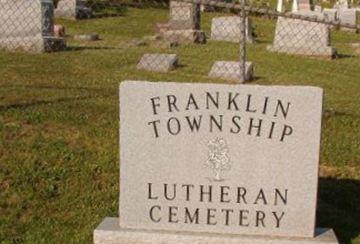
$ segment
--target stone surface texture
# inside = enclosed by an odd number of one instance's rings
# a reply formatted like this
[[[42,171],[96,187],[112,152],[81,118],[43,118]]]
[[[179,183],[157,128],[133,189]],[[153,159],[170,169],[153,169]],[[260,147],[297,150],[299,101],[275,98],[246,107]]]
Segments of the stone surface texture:
[[[137,69],[150,71],[161,72],[167,72],[171,70],[175,69],[178,64],[178,59],[176,54],[144,54],[141,59],[137,66]]]
[[[238,234],[313,238],[315,230],[315,218],[316,210],[323,93],[322,89],[316,87],[237,85],[125,81],[120,84],[120,194],[119,224],[121,228],[143,230],[189,231],[201,233]]]
[[[234,61],[216,61],[213,65],[209,74],[210,77],[215,77],[224,79],[239,80],[240,74],[240,62]],[[250,62],[246,62],[245,65],[245,81],[248,81],[252,79],[253,73],[253,64]]]
[[[241,18],[237,16],[233,16],[229,17],[216,17],[212,19],[211,32],[211,39],[217,41],[239,42],[241,38],[240,27],[241,22]],[[246,40],[249,44],[250,43],[254,42],[253,31],[251,21],[249,18],[246,18],[245,30],[246,36]]]
[[[66,45],[65,39],[54,37],[54,25],[53,21],[54,7],[51,0],[37,0],[33,1],[13,0],[0,0],[0,26],[0,48],[10,50],[19,50],[29,52],[34,52],[38,53],[42,52],[62,50]]]
[[[265,237],[230,235],[222,236],[224,235],[208,234],[195,234],[176,232],[152,231],[138,231],[125,229],[121,229],[118,224],[118,218],[106,218],[97,228],[94,232],[94,244],[156,244],[160,243],[167,244],[195,244],[244,244],[322,244],[338,244],[337,239],[333,231],[329,229],[317,229],[317,234],[315,238],[287,238]]]
[[[330,26],[325,24],[298,19],[294,19],[283,17],[278,17],[277,23],[276,25],[274,41],[272,46],[268,46],[269,51],[281,52],[291,54],[296,54],[312,56],[318,56],[333,57],[336,53],[335,49],[330,46]],[[313,11],[311,12],[296,12],[309,17],[316,17],[319,19],[325,18],[323,14]]]

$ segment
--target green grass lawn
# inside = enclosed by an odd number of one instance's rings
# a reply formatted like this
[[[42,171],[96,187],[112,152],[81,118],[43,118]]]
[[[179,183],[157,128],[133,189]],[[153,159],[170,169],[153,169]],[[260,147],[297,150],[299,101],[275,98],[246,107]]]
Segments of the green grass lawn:
[[[56,21],[67,26],[69,51],[47,54],[32,54],[0,52],[0,243],[91,243],[92,232],[105,216],[118,216],[119,165],[118,128],[119,115],[118,106],[118,84],[127,79],[158,81],[196,82],[229,82],[207,78],[207,74],[215,60],[236,60],[238,56],[238,44],[209,42],[205,45],[184,45],[173,48],[160,48],[155,42],[145,46],[133,46],[130,41],[154,34],[154,23],[167,20],[167,11],[156,9],[128,9],[123,17],[95,19],[80,21]],[[359,35],[334,30],[332,42],[339,50],[341,58],[333,60],[276,54],[267,52],[265,47],[272,42],[275,22],[267,19],[254,18],[258,42],[248,46],[248,59],[254,63],[256,79],[251,84],[304,85],[321,86],[325,91],[323,130],[321,158],[321,173],[317,220],[319,226],[333,228],[343,243],[360,243],[360,57],[348,43],[360,41]],[[136,63],[145,52],[178,53],[182,67],[166,74],[136,71]],[[74,34],[89,33],[98,32],[103,40],[95,42],[76,42],[70,37]],[[216,14],[206,14],[203,19],[203,29],[209,34],[211,17]]]

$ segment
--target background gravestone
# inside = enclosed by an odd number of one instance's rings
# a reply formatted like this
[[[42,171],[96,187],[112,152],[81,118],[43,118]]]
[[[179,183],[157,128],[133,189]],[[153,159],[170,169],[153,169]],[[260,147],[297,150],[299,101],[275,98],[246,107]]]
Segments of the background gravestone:
[[[299,6],[299,10],[302,11],[310,11],[311,9],[310,0],[298,0]]]
[[[338,10],[336,9],[324,8],[323,13],[325,18],[330,21],[336,21],[337,19],[337,14]]]
[[[334,6],[334,8],[339,9],[347,9],[349,8],[349,4],[347,0],[339,0],[339,2],[338,0]]]
[[[272,46],[268,46],[268,51],[282,52],[282,53],[306,55],[311,56],[318,56],[333,57],[335,54],[335,50],[330,45],[330,27],[325,24],[298,19],[295,19],[283,17],[278,17],[273,44]],[[313,16],[318,17],[318,19],[324,18],[323,13],[311,12],[299,12],[298,13],[307,16]]]
[[[342,8],[338,10],[338,17],[341,25],[342,24],[346,24],[351,25],[353,26],[357,24],[357,12],[359,12],[355,9],[350,9]],[[352,29],[344,27],[341,27],[342,30],[354,31],[355,33],[356,29]]]
[[[21,50],[31,52],[41,52],[62,50],[66,48],[66,41],[62,38],[54,38],[54,24],[53,22],[54,8],[52,0],[36,0],[32,1],[14,0],[0,0],[0,48],[11,50]]]
[[[86,0],[60,0],[57,5],[56,9],[55,10],[55,16],[60,18],[75,19],[89,18],[92,16],[92,12],[91,8],[87,7],[86,4]]]
[[[315,229],[315,222],[317,195],[323,93],[322,89],[314,87],[264,86],[147,82],[125,81],[120,84],[120,198],[119,219],[108,218],[94,231],[94,243],[265,243],[269,244],[280,243],[338,243],[334,234],[330,229]]]
[[[188,3],[184,2],[170,1],[170,11],[169,30],[163,33],[165,39],[176,42],[185,42],[205,43],[206,41],[205,33],[200,30],[200,5],[198,4]]]
[[[230,17],[216,17],[212,19],[211,32],[211,39],[216,41],[220,41],[239,42],[241,39],[240,27],[241,23],[241,18],[237,16],[232,16]],[[246,40],[249,43],[253,43],[254,41],[252,24],[251,20],[247,17],[245,22],[245,26]]]

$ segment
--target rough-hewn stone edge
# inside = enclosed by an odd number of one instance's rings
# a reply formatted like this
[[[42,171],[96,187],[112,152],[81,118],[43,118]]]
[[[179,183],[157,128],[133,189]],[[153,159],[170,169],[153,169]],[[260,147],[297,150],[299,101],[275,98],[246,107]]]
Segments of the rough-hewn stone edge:
[[[298,238],[276,237],[249,236],[231,235],[209,234],[197,234],[176,232],[154,231],[121,229],[118,224],[119,222],[118,218],[105,218],[103,222],[96,228],[93,234],[95,244],[116,244],[120,243],[133,244],[168,243],[177,243],[188,244],[192,243],[225,244],[254,244],[252,243],[262,244],[334,244],[338,243],[337,239],[332,229],[317,228],[316,230],[317,236],[313,238]]]

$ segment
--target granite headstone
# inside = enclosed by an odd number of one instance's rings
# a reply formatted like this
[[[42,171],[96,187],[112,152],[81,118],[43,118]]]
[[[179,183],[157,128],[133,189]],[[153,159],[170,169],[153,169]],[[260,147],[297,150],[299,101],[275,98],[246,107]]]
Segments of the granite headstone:
[[[306,87],[203,84],[126,81],[120,84],[120,200],[119,219],[107,218],[94,232],[94,243],[101,243],[283,243],[338,243],[332,229],[315,229],[323,92],[321,88]]]
[[[358,14],[356,9],[347,9],[343,8],[345,9],[339,9],[338,12],[338,17],[341,25],[348,25],[355,26],[357,23]],[[356,29],[349,28],[345,27],[341,27],[342,30],[354,31],[355,33]]]
[[[306,55],[311,56],[316,56],[333,57],[336,53],[335,49],[330,46],[330,26],[322,23],[284,17],[278,17],[277,23],[276,25],[274,41],[272,46],[268,46],[268,51],[282,52],[282,53]],[[302,12],[298,11],[297,13],[309,17],[313,17],[321,20],[326,19],[322,13],[311,11]]]
[[[10,50],[20,50],[28,52],[36,52],[36,53],[62,50],[66,48],[66,40],[62,38],[56,38],[54,35],[54,24],[53,22],[54,8],[52,0],[35,0],[31,1],[17,0],[0,0],[0,48]]]
[[[228,17],[216,17],[212,19],[211,32],[211,39],[217,41],[239,42],[241,39],[240,27],[241,23],[241,18],[237,16],[232,16]],[[245,28],[246,40],[249,44],[250,43],[254,42],[253,31],[251,19],[247,18],[246,17],[245,24]]]
[[[200,30],[200,6],[199,4],[183,2],[174,1],[170,1],[170,12],[169,29],[163,33],[164,38],[170,41],[175,41],[181,43],[205,43],[206,41],[205,33]]]

